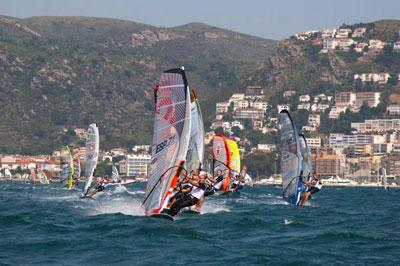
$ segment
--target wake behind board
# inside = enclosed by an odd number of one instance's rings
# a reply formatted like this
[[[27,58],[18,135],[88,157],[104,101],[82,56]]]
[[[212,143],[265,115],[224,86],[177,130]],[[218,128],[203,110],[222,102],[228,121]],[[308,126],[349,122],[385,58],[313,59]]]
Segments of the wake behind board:
[[[196,214],[198,215],[202,213],[200,211],[193,208],[188,207],[183,209],[182,209],[180,213],[183,214]]]
[[[165,213],[157,213],[159,214],[155,214],[151,215],[151,217],[165,219],[169,220],[174,221],[174,217],[169,215]]]

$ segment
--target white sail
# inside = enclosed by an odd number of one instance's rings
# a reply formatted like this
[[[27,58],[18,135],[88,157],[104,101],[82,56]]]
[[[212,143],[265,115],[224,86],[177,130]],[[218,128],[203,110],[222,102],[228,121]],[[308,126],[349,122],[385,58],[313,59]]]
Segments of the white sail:
[[[12,176],[12,175],[9,169],[7,168],[5,168],[5,176],[6,178],[10,178],[11,180]]]
[[[155,115],[152,150],[152,156],[145,197],[143,204],[146,215],[150,215],[160,213],[164,207],[168,197],[171,193],[170,189],[175,185],[186,157],[189,142],[191,125],[190,102],[190,94],[184,70],[182,69],[171,69],[163,73],[159,83],[154,89],[155,99]]]
[[[99,131],[97,125],[94,123],[90,125],[89,126],[87,134],[86,147],[85,170],[85,184],[83,190],[83,194],[85,195],[87,194],[93,179],[93,174],[97,164],[99,153]]]
[[[189,145],[185,164],[186,168],[189,172],[202,166],[204,157],[204,129],[203,120],[201,112],[199,103],[194,90],[192,90],[191,97],[191,124]]]
[[[119,182],[117,181],[121,178],[120,177],[118,170],[114,164],[112,167],[112,181],[115,182]]]

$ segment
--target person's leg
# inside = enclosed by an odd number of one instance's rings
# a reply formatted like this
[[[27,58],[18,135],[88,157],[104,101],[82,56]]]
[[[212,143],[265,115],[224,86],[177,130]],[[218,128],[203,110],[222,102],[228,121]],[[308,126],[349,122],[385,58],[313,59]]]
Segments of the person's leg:
[[[205,196],[202,196],[198,201],[195,206],[195,207],[197,211],[201,211],[200,210],[205,200]]]
[[[172,216],[174,216],[179,213],[180,210],[185,207],[191,206],[195,203],[193,203],[193,200],[189,195],[185,194],[184,197],[177,199],[173,205],[171,207],[169,213]]]
[[[304,195],[301,201],[301,205],[304,205],[307,201],[310,195],[310,192],[307,191]]]

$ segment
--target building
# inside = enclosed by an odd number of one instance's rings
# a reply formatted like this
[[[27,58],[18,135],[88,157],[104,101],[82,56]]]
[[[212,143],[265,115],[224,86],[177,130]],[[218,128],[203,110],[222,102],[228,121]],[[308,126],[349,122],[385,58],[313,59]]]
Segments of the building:
[[[143,154],[128,154],[126,157],[127,165],[126,170],[127,176],[147,176],[148,174],[149,167],[151,160],[151,155],[146,153],[141,153]]]
[[[389,155],[385,161],[387,174],[387,175],[396,176],[400,176],[400,156],[398,155],[391,155],[390,157]]]
[[[303,126],[302,128],[302,132],[303,131],[313,132],[317,130],[317,128],[313,126],[305,125],[307,126]]]
[[[304,110],[310,110],[311,104],[309,103],[301,103],[303,104],[299,104],[297,108],[299,110],[303,109]]]
[[[352,92],[337,92],[335,95],[335,105],[341,107],[349,107],[354,105],[356,101],[356,94]]]
[[[299,97],[299,101],[302,102],[309,102],[311,98],[310,95],[306,94],[307,95],[300,95]]]
[[[245,98],[245,94],[243,93],[234,93],[229,99],[229,104],[235,101],[237,101],[244,100]]]
[[[386,84],[388,81],[390,77],[390,74],[388,73],[364,73],[360,74],[355,74],[354,76],[354,80],[360,79],[362,83],[371,82],[372,82],[380,84]]]
[[[230,104],[229,102],[218,102],[220,103],[216,103],[216,112],[217,114],[226,113],[228,112]]]
[[[132,149],[133,152],[136,153],[146,153],[150,152],[150,145],[135,145]]]
[[[262,97],[263,95],[263,90],[261,86],[248,86],[246,89],[245,93],[245,97],[249,97],[251,98],[258,97]]]
[[[320,148],[322,144],[321,142],[321,138],[306,138],[307,145],[311,148]]]
[[[335,37],[336,31],[338,30],[334,29],[324,29],[323,31],[322,29],[321,36],[324,39],[328,38],[332,38]]]
[[[255,101],[250,103],[250,106],[254,108],[259,109],[266,110],[266,109],[268,105],[269,104],[265,101],[259,100],[255,100]]]
[[[294,96],[296,93],[296,91],[288,90],[289,91],[284,91],[283,93],[283,97],[287,98],[290,97]]]
[[[245,108],[247,109],[238,109],[235,111],[234,118],[237,119],[244,119],[259,120],[263,120],[265,112],[265,109],[249,108]]]
[[[247,100],[236,100],[238,101],[233,101],[233,110],[235,111],[237,109],[245,108],[249,107],[249,101]]]
[[[387,106],[386,112],[390,115],[400,115],[400,105],[391,105]]]
[[[368,47],[368,43],[362,42],[360,42],[356,44],[354,50],[359,53],[363,52],[366,47]]]
[[[258,144],[257,146],[257,150],[263,152],[272,152],[276,151],[276,147],[277,148],[275,144]]]
[[[359,27],[355,29],[354,30],[352,36],[354,38],[361,38],[365,37],[366,32],[366,28],[364,27]]]
[[[346,28],[342,28],[338,30],[335,37],[339,39],[344,39],[348,38],[351,35],[352,31],[351,29]]]
[[[316,112],[323,112],[327,109],[329,108],[329,104],[323,104],[319,103],[317,104],[313,104],[311,107],[311,111]]]
[[[360,145],[372,144],[373,142],[373,136],[371,135],[348,135],[337,133],[331,133],[329,137],[329,146],[333,148],[346,148],[351,146]]]
[[[348,51],[355,42],[353,39],[344,38],[342,39],[337,39],[337,44],[340,50]]]
[[[398,41],[393,44],[393,49],[396,50],[400,50],[400,41]]]
[[[355,107],[361,107],[365,102],[370,108],[375,107],[380,103],[380,93],[378,92],[357,92],[356,95]]]
[[[339,174],[340,161],[337,155],[333,154],[329,154],[325,152],[317,152],[317,154],[311,154],[311,157],[313,165],[314,172],[320,177],[328,177],[340,175]]]
[[[370,41],[369,39],[369,49],[373,49],[380,50],[384,48],[385,44],[386,43],[380,40],[375,40],[371,39]]]
[[[279,104],[278,103],[277,108],[279,114],[282,110],[284,110],[290,111],[290,108],[288,104]]]
[[[376,132],[380,132],[395,131],[400,130],[400,119],[374,119],[372,120],[365,120],[365,122],[357,123],[351,123],[351,128],[352,128],[358,133]]]
[[[323,49],[321,50],[322,54],[324,52],[326,52],[330,50],[335,50],[339,45],[339,43],[337,39],[329,38],[327,39],[323,39]]]
[[[320,125],[320,115],[318,114],[310,114],[308,118],[308,125],[315,127],[319,127]]]
[[[127,161],[125,160],[121,160],[121,162],[120,160],[118,164],[119,166],[119,174],[122,175],[127,175]]]

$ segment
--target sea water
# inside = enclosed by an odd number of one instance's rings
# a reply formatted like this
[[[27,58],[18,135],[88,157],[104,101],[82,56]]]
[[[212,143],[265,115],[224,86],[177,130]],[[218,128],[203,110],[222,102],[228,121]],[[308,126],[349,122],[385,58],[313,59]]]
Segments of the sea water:
[[[281,188],[273,186],[246,187],[238,194],[207,198],[201,215],[182,214],[174,221],[145,217],[141,205],[144,195],[145,184],[132,184],[125,187],[112,187],[92,199],[80,199],[78,191],[69,191],[56,184],[50,186],[17,182],[0,182],[0,265],[212,265],[400,265],[400,189],[391,189],[386,191],[381,188],[324,188],[305,206],[290,206],[281,198]]]

